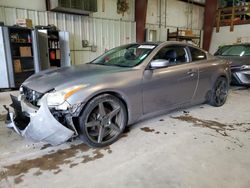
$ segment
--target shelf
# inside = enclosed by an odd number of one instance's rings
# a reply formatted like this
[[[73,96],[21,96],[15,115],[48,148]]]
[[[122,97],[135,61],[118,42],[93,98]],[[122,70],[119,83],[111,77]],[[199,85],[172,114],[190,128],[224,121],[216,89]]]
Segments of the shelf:
[[[28,42],[12,42],[10,43],[15,44],[22,45],[20,44],[27,45],[32,45],[32,43]]]
[[[49,50],[60,50],[60,48],[49,48]]]
[[[62,59],[50,59],[50,61],[60,61]]]
[[[189,40],[196,39],[200,39],[200,37],[198,36],[170,36],[167,38],[171,39],[169,38],[176,38]]]
[[[21,56],[13,56],[13,59],[17,59],[28,58],[33,58],[33,56],[25,56],[27,57]]]
[[[59,38],[48,38],[48,40],[60,41],[59,40]]]
[[[25,69],[27,70],[22,70],[23,73],[30,72],[35,72],[35,70],[33,69]]]
[[[35,70],[22,70],[22,72],[15,72],[15,74],[19,74],[17,75],[30,73],[35,73]]]
[[[179,41],[191,41],[196,44],[196,45],[200,47],[201,43],[201,31],[200,29],[199,34],[195,33],[195,34],[191,31],[193,30],[180,30],[178,27],[175,32],[171,32],[171,34],[169,28],[167,31],[167,40],[170,41],[174,41],[172,40]],[[185,33],[187,35],[184,35]],[[184,34],[183,33],[184,31]]]
[[[30,32],[31,29],[26,27],[16,26],[9,26],[9,29],[12,30],[16,31],[17,30],[19,32]]]

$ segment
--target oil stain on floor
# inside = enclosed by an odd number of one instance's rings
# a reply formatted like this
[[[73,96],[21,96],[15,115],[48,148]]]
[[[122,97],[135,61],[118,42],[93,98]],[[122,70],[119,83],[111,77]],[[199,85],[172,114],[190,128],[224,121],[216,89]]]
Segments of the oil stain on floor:
[[[154,132],[155,130],[151,128],[147,127],[140,128],[142,131],[147,132]]]
[[[33,174],[36,176],[42,175],[44,171],[51,171],[55,174],[57,174],[61,172],[60,166],[63,165],[69,165],[70,169],[82,163],[87,163],[101,158],[104,157],[104,153],[112,153],[112,150],[108,147],[100,149],[92,149],[87,146],[84,144],[80,144],[78,145],[73,145],[69,148],[65,149],[61,149],[53,153],[50,153],[40,157],[33,159],[22,160],[18,163],[10,165],[4,166],[5,171],[0,171],[0,182],[9,178],[7,177],[14,177],[14,183],[17,184],[21,183],[23,181],[22,177],[32,169],[37,169],[37,171]],[[76,163],[73,158],[79,155],[78,160],[80,157],[80,162]],[[92,154],[86,153],[86,152],[90,150],[92,150]]]
[[[159,134],[163,134],[159,131],[155,131],[157,130],[147,127],[141,127],[143,128],[139,128],[143,131],[149,133],[153,133],[158,135]],[[165,136],[167,133],[168,132],[164,132]]]
[[[189,115],[182,115],[184,116],[173,117],[171,118],[183,121],[190,123],[191,123],[195,126],[198,126],[207,128],[211,129],[215,131],[223,136],[227,136],[229,135],[225,132],[227,131],[231,131],[236,129],[231,125],[223,124],[216,121],[208,120],[204,120],[193,117]]]
[[[231,140],[228,140],[231,142],[239,146],[239,147],[243,147],[243,145],[239,140],[239,139],[233,137],[228,134],[228,131],[232,131],[236,130],[240,131],[241,132],[248,132],[249,130],[249,128],[243,127],[242,129],[238,129],[238,127],[240,127],[250,125],[250,123],[243,123],[225,124],[216,121],[210,120],[204,120],[194,117],[193,117],[190,115],[181,115],[183,116],[171,117],[171,118],[190,123],[192,123],[194,127],[195,126],[200,127],[207,128],[211,129],[215,131],[221,135],[225,137],[230,137]],[[237,126],[237,129],[236,128]]]

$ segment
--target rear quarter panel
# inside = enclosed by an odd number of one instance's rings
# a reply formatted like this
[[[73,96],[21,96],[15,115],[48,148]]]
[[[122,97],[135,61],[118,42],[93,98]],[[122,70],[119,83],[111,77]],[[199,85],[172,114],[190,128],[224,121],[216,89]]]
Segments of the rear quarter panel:
[[[202,61],[198,61],[197,64],[199,68],[199,81],[196,93],[194,99],[195,101],[204,102],[206,101],[210,91],[211,91],[217,78],[221,77],[221,76],[226,78],[228,81],[229,84],[230,82],[231,74],[229,65],[228,61],[216,58],[212,56],[213,57],[209,57],[208,60]]]

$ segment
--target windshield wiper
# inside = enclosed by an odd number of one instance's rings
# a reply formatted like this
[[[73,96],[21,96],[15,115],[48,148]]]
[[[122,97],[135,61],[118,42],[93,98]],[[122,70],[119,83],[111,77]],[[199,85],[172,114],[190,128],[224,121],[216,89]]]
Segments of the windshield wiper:
[[[112,64],[110,65],[121,67],[130,67],[132,66],[118,64]]]
[[[89,63],[94,65],[98,65],[111,66],[109,64],[101,63]]]
[[[112,64],[98,63],[92,63],[90,64],[98,65],[111,66],[125,67],[132,67],[130,66],[123,65],[117,64]]]

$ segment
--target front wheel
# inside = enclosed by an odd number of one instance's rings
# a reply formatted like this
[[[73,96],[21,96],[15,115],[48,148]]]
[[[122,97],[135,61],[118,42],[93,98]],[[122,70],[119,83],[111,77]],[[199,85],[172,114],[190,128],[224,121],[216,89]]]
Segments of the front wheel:
[[[92,147],[104,147],[113,143],[118,139],[124,130],[127,123],[127,113],[125,105],[117,97],[108,94],[104,94],[97,97],[90,101],[79,118],[79,122],[81,134],[80,137],[85,143]]]
[[[216,81],[212,89],[212,93],[210,97],[209,104],[213,106],[218,107],[222,106],[226,101],[228,93],[229,87],[229,85],[226,78],[222,77],[219,77]]]

